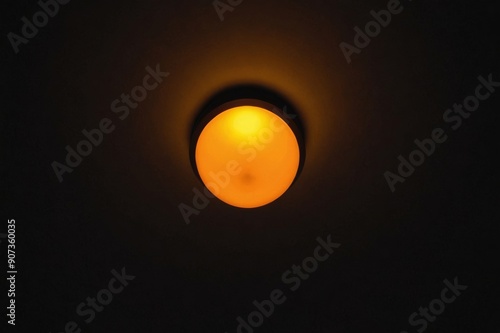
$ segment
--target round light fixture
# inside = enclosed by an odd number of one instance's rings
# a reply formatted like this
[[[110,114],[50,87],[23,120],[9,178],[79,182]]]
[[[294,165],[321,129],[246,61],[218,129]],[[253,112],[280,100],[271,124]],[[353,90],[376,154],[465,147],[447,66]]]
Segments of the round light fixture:
[[[222,201],[230,205],[242,208],[255,208],[271,203],[285,193],[295,180],[301,167],[304,156],[303,137],[296,123],[295,114],[290,114],[286,108],[280,109],[274,105],[258,99],[237,99],[210,110],[194,128],[191,147],[191,157],[195,171],[209,191]]]

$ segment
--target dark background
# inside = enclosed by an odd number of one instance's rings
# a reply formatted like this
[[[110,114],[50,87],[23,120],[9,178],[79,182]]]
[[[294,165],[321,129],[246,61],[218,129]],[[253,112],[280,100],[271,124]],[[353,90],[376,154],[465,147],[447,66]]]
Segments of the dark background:
[[[347,65],[338,43],[353,41],[354,28],[371,20],[370,11],[385,9],[388,1],[284,1],[246,0],[220,21],[210,1],[90,1],[72,0],[15,55],[6,36],[10,31],[20,34],[23,16],[31,17],[39,8],[35,1],[3,1],[1,6],[2,64],[1,144],[2,232],[7,232],[7,219],[16,219],[18,280],[16,332],[62,332],[66,322],[76,320],[84,332],[236,332],[236,318],[255,310],[251,301],[266,299],[273,288],[285,289],[288,300],[255,332],[340,333],[417,331],[408,324],[409,315],[439,296],[445,279],[454,279],[470,287],[427,328],[427,332],[497,333],[500,289],[498,285],[498,94],[498,90],[455,132],[442,120],[443,111],[474,93],[479,74],[500,80],[498,68],[498,13],[495,1],[404,1],[405,10]],[[257,84],[278,92],[295,104],[307,131],[307,156],[302,174],[290,190],[273,204],[253,210],[237,209],[215,200],[186,226],[177,207],[182,202],[190,205],[193,187],[202,188],[189,163],[189,134],[200,105],[220,90],[239,84]],[[412,140],[427,138],[436,126],[445,129],[449,139],[392,194],[382,174],[387,170],[396,172],[398,155],[407,156],[415,147]],[[97,127],[103,117],[112,119],[117,128],[60,184],[51,167],[53,160],[64,162],[66,145],[74,146],[84,138],[80,131]],[[124,122],[111,112],[109,103],[139,84],[146,73],[144,67],[157,65],[171,74]],[[281,274],[313,253],[318,235],[343,245],[293,294],[281,281]],[[77,305],[107,286],[112,269],[122,269],[137,277],[88,325],[74,312]],[[5,266],[6,242],[2,241],[2,272]]]

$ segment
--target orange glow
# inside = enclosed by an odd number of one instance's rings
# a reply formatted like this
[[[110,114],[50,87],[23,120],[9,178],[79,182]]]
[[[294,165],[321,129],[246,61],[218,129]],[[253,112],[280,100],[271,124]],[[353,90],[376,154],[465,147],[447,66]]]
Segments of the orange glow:
[[[291,185],[296,175],[299,166],[300,152],[298,143],[294,133],[284,120],[272,112],[260,107],[250,106],[239,106],[224,111],[211,120],[202,131],[196,144],[195,159],[197,168],[202,181],[211,193],[224,202],[233,206],[244,208],[253,208],[265,205],[279,198]]]

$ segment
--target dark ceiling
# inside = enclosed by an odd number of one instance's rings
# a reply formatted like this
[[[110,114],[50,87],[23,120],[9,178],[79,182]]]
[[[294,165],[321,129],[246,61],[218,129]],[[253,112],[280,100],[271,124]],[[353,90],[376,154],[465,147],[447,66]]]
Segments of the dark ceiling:
[[[251,303],[268,299],[274,289],[282,290],[286,299],[255,331],[265,333],[423,332],[437,332],[498,333],[499,296],[498,275],[498,147],[498,93],[493,93],[455,130],[442,118],[445,111],[474,93],[480,75],[500,80],[498,68],[498,11],[494,1],[402,1],[403,10],[348,64],[338,44],[354,42],[354,28],[373,20],[370,11],[386,9],[387,1],[334,0],[286,1],[244,0],[220,20],[211,1],[72,1],[62,7],[16,55],[7,37],[3,38],[1,61],[3,67],[1,119],[2,143],[2,233],[7,233],[7,219],[16,220],[16,255],[18,268],[16,302],[16,332],[62,332],[71,320],[84,332],[237,332],[239,315],[246,319],[257,308]],[[306,131],[307,157],[300,177],[282,197],[268,206],[249,210],[234,208],[214,199],[186,224],[177,206],[182,203],[192,205],[193,188],[203,189],[189,162],[189,134],[200,107],[219,91],[238,85],[255,85],[277,92],[295,106]],[[385,171],[397,173],[399,154],[407,158],[416,147],[414,140],[429,138],[434,128],[442,128],[448,138],[392,193],[384,176]],[[54,160],[64,164],[67,144],[74,148],[84,137],[81,130],[97,128],[102,118],[109,118],[115,127],[71,173],[65,173],[60,184],[51,165]],[[147,66],[158,67],[169,74],[123,121],[111,110],[110,103],[143,82]],[[88,324],[76,311],[78,305],[108,286],[113,270],[122,270],[136,277]],[[294,292],[281,276],[315,252],[318,237],[325,238],[341,244]],[[40,8],[36,1],[9,1],[2,2],[2,34],[21,33],[23,15],[31,18]],[[434,318],[411,324],[408,318],[440,297],[446,281],[455,281],[469,287]],[[2,271],[6,262],[6,239],[1,239]]]

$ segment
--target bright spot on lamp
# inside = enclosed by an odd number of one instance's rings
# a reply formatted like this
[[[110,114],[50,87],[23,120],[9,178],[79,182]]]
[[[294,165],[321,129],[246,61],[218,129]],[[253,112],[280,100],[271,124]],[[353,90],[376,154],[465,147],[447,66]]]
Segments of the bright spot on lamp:
[[[206,187],[215,197],[232,206],[243,208],[254,208],[269,204],[284,194],[293,183],[297,175],[301,161],[301,143],[302,138],[291,116],[274,106],[265,102],[253,100],[240,100],[225,104],[212,111],[199,126],[194,137],[194,163],[195,170]]]

